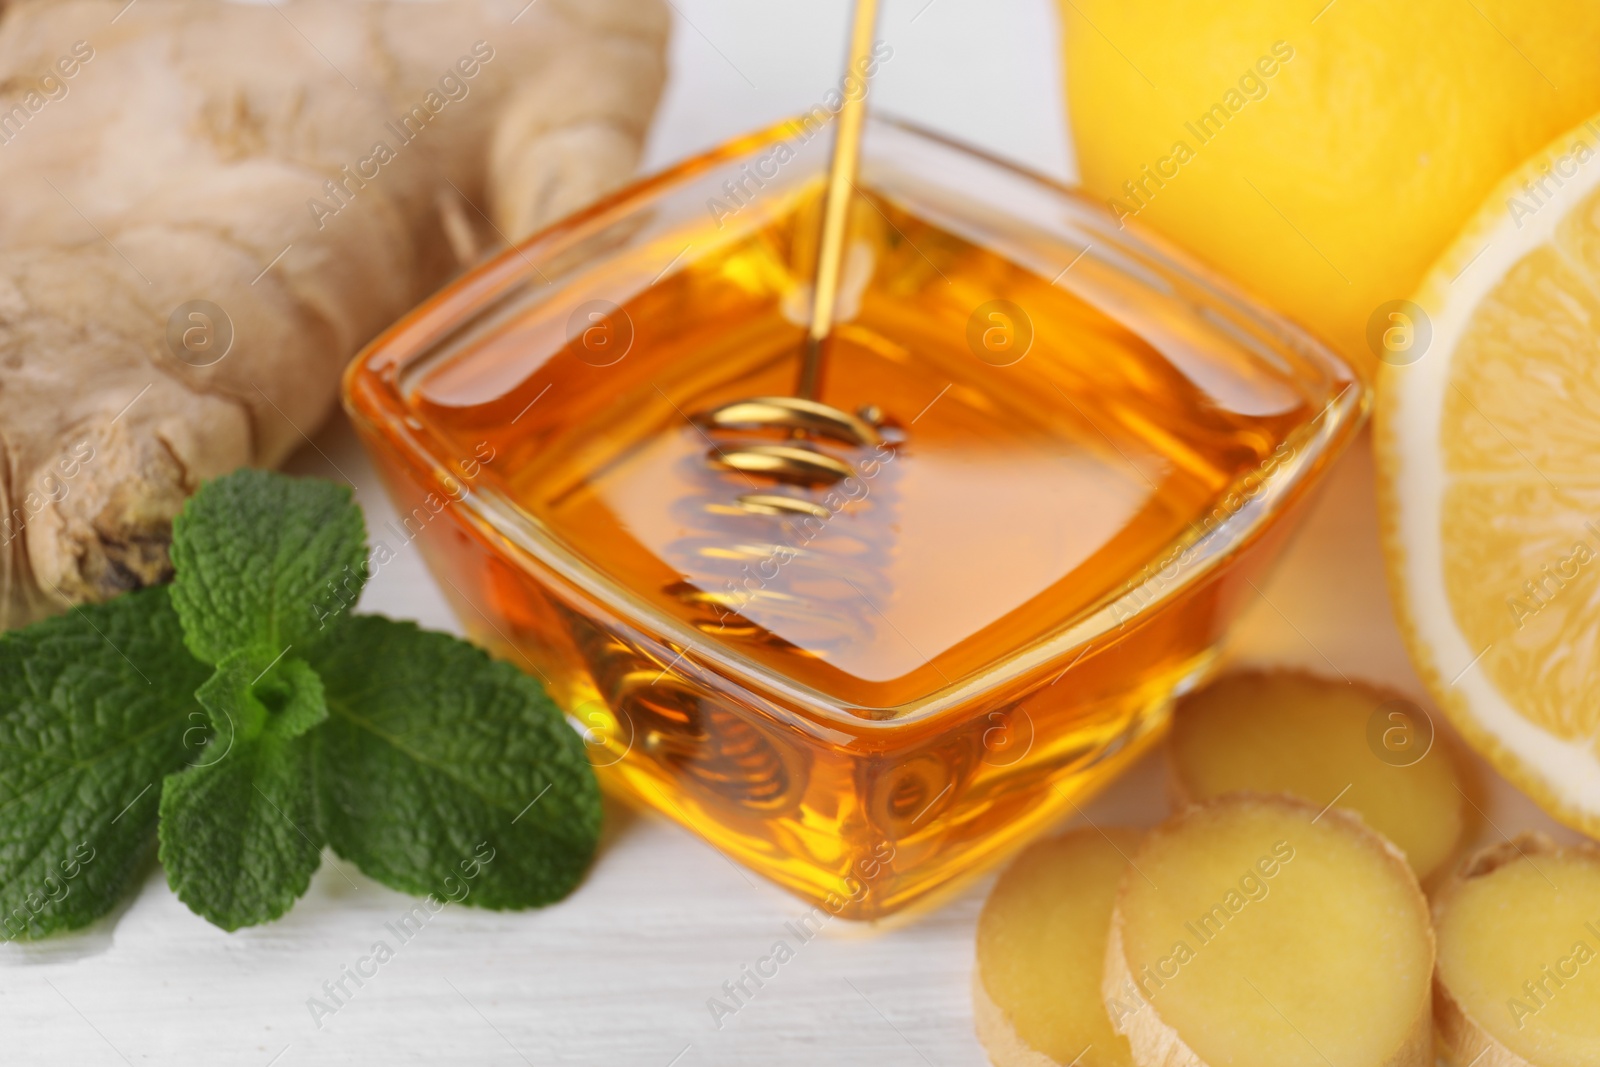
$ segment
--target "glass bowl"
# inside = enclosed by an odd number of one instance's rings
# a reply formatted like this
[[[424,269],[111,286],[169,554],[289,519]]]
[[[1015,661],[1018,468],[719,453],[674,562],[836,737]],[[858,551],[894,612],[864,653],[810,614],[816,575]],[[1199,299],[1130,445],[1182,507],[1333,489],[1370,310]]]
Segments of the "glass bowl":
[[[839,917],[877,919],[977,872],[1072,810],[1158,739],[1174,698],[1201,680],[1312,486],[1363,421],[1369,394],[1360,376],[1327,348],[1163,242],[1069,188],[932,133],[882,117],[869,121],[855,220],[868,263],[842,304],[840,333],[888,353],[939,346],[939,357],[903,356],[893,397],[903,473],[935,470],[937,455],[973,454],[999,466],[948,507],[977,533],[941,572],[907,578],[952,589],[949,611],[906,613],[873,601],[865,641],[812,648],[760,614],[763,601],[729,600],[690,567],[676,583],[721,606],[710,619],[608,556],[607,538],[565,524],[546,483],[574,465],[622,463],[657,438],[695,449],[693,411],[736,396],[748,380],[783,382],[804,322],[807,240],[827,159],[825,124],[811,117],[741,139],[624,189],[473,270],[396,324],[358,356],[344,377],[344,402],[404,518],[377,536],[377,559],[415,540],[473,637],[540,677],[586,738],[602,779],[697,832],[738,861]],[[1047,462],[1033,484],[1018,476],[1037,445],[1076,455],[1167,518],[1108,538],[1067,576],[1044,574],[1035,593],[962,631],[964,612],[1013,558],[1044,558],[1103,517],[1106,505],[1060,488]],[[985,409],[985,383],[1034,404],[1049,432],[1014,438],[999,414],[993,432],[965,441],[938,419]],[[874,647],[893,630],[939,647],[874,676]],[[830,365],[830,388],[847,395],[868,364]],[[893,533],[907,546],[938,542],[904,513]],[[651,540],[650,522],[632,521],[629,546]],[[633,479],[643,497],[663,483]]]

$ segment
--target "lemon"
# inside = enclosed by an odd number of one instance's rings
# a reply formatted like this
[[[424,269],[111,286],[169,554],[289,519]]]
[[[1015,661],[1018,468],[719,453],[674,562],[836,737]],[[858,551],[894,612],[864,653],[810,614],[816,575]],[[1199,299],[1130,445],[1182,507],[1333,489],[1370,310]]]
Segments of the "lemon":
[[[1366,327],[1381,304],[1406,296],[1497,181],[1550,139],[1600,108],[1600,5],[1590,0],[1241,0],[1223,5],[1213,0],[1062,0],[1068,106],[1083,185],[1118,211],[1172,237],[1332,343],[1361,367],[1373,367]]]
[[[1391,587],[1412,660],[1461,731],[1508,776],[1561,820],[1600,836],[1600,120],[1599,116],[1553,141],[1504,181],[1428,275],[1414,303],[1394,312],[1397,345],[1380,368],[1375,430],[1381,511]]]

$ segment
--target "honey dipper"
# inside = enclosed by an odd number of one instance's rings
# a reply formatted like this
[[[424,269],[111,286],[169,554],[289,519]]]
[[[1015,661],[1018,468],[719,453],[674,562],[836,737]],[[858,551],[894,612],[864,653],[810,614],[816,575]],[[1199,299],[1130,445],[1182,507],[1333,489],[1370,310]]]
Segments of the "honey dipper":
[[[877,424],[881,416],[872,406],[855,415],[817,400],[822,372],[838,298],[850,205],[859,164],[866,95],[864,91],[853,98],[847,93],[840,109],[825,192],[820,244],[814,279],[811,315],[794,396],[762,396],[731,402],[695,416],[694,421],[708,431],[775,431],[792,435],[790,443],[747,443],[709,451],[705,460],[713,468],[763,476],[782,483],[812,489],[829,486],[852,476],[856,471],[846,462],[804,446],[804,439],[822,437],[859,447],[876,446],[884,441]],[[750,514],[771,516],[794,515],[828,519],[832,510],[812,500],[771,492],[752,492],[738,496],[731,507]],[[871,57],[877,0],[857,0],[854,11],[847,69],[865,80]]]

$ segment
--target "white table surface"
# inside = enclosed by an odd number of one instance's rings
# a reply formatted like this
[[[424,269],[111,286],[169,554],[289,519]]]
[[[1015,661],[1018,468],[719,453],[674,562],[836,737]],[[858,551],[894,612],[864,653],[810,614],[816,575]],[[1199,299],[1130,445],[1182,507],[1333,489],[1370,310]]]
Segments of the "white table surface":
[[[87,931],[36,944],[0,946],[0,1064],[564,1064],[643,1067],[756,1064],[973,1067],[987,1063],[972,1031],[969,990],[974,922],[992,875],[919,922],[881,930],[834,920],[740,1011],[716,1028],[706,1002],[785,933],[784,924],[809,909],[660,817],[609,801],[605,839],[591,875],[568,900],[542,911],[507,914],[451,906],[437,915],[320,1027],[306,1003],[364,954],[413,903],[327,855],[305,898],[280,922],[228,935],[188,912],[153,870],[136,899]],[[1056,19],[1048,0],[891,0],[881,34],[896,48],[873,98],[875,103],[1064,177],[1071,175],[1058,92]],[[1318,506],[1233,638],[1236,657],[1385,682],[1421,699],[1389,614],[1378,558],[1369,448],[1364,437],[1335,472]],[[833,82],[847,15],[842,0],[675,0],[674,74],[645,164],[659,166],[810,105]],[[364,596],[363,608],[461,632],[415,552],[383,568]],[[395,514],[343,420],[324,428],[291,465],[296,472],[353,479],[373,527]],[[1166,809],[1160,766],[1147,759],[1085,810],[1099,824],[1153,824]],[[1535,827],[1569,838],[1510,787],[1495,779],[1483,839]]]

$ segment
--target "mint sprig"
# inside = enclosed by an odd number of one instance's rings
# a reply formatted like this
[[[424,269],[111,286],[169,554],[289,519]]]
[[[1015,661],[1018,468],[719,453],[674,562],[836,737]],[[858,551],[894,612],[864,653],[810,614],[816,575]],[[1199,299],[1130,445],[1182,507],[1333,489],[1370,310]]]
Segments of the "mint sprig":
[[[174,523],[174,586],[138,592],[0,637],[0,938],[33,937],[84,925],[110,910],[135,882],[156,838],[170,886],[192,910],[227,930],[278,918],[306,891],[325,844],[386,886],[492,908],[536,907],[564,897],[583,876],[599,838],[600,796],[580,740],[536,682],[463,641],[379,617],[347,614],[367,574],[364,522],[348,491],[329,483],[243,470],[203,486]],[[461,897],[459,870],[475,870],[470,894]]]

